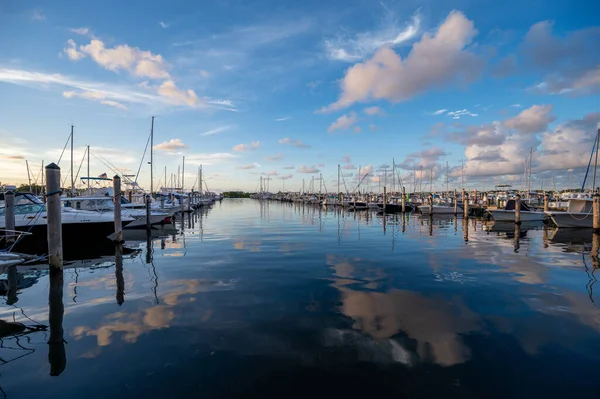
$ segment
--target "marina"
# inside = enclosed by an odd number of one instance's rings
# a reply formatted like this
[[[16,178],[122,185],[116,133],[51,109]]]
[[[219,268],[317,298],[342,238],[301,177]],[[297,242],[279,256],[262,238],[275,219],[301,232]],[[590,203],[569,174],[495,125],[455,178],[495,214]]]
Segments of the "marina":
[[[540,222],[506,223],[443,215],[432,218],[415,213],[379,215],[377,211],[356,211],[299,203],[228,199],[188,214],[169,231],[123,231],[126,253],[114,249],[94,259],[65,259],[61,285],[57,283],[45,264],[4,265],[0,279],[3,288],[2,320],[35,329],[4,336],[0,349],[2,364],[0,387],[7,398],[54,397],[66,392],[72,396],[98,397],[159,396],[196,397],[198,393],[220,397],[301,395],[318,389],[319,394],[362,395],[377,390],[381,397],[406,394],[453,397],[521,397],[532,395],[564,396],[596,392],[599,386],[593,370],[600,364],[599,311],[597,306],[598,238],[590,229],[552,229]],[[547,379],[548,373],[561,373],[561,379]],[[318,388],[306,385],[306,380],[318,382]]]

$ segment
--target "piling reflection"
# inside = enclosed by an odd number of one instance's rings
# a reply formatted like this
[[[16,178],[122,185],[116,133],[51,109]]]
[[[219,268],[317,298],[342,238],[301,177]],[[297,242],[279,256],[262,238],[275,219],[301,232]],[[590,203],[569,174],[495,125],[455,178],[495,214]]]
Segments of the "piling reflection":
[[[48,358],[50,365],[50,376],[59,376],[65,370],[67,362],[64,337],[63,324],[64,311],[63,298],[63,273],[62,269],[51,269],[49,275],[50,284],[49,291],[49,323],[50,333],[48,343],[49,351]]]
[[[125,284],[123,274],[123,249],[121,244],[117,244],[115,247],[115,268],[116,292],[116,302],[120,307],[124,302],[124,290]]]

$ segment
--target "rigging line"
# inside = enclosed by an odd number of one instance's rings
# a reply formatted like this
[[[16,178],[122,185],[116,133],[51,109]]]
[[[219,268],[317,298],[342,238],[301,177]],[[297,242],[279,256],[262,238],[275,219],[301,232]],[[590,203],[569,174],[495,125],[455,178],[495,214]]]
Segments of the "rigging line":
[[[136,182],[138,179],[139,174],[145,157],[148,147],[151,138],[152,132],[148,137],[148,138],[143,154],[138,170],[135,179]],[[153,165],[150,166],[153,167]]]
[[[58,161],[57,160],[57,165],[59,165],[62,158],[69,142],[71,139],[71,135],[70,133],[63,149]]]
[[[595,152],[597,145],[598,138],[599,135],[597,134],[593,145],[588,164],[584,178],[581,190],[582,193],[584,191],[586,182],[591,164],[594,152]]]
[[[74,181],[77,181],[78,177],[80,172],[88,150],[86,149],[83,156],[76,175]],[[89,175],[88,178],[89,180]]]

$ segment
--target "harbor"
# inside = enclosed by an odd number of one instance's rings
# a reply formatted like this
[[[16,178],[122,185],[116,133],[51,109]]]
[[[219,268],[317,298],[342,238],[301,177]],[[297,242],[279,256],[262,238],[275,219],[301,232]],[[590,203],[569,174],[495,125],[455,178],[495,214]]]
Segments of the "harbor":
[[[599,244],[591,229],[552,229],[540,222],[494,224],[480,218],[446,215],[432,218],[415,213],[379,215],[377,211],[356,212],[300,203],[227,199],[185,215],[176,231],[123,234],[127,253],[114,252],[92,259],[65,261],[60,286],[44,264],[4,267],[1,280],[5,290],[1,319],[24,325],[29,330],[4,337],[0,349],[3,362],[0,386],[6,397],[56,397],[62,392],[85,397],[169,396],[190,397],[199,392],[209,396],[279,396],[291,390],[300,395],[314,391],[305,381],[318,381],[319,393],[355,396],[377,390],[383,396],[407,394],[454,397],[507,397],[527,394],[559,396],[596,391],[598,385],[592,374],[600,361],[597,282]],[[561,379],[547,379],[548,373],[561,373]]]

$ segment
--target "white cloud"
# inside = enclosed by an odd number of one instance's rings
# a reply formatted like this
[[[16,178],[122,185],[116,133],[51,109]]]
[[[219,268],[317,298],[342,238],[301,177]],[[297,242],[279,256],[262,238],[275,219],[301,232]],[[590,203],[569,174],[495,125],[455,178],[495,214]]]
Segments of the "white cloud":
[[[349,112],[351,113],[340,116],[334,123],[332,123],[328,129],[328,132],[332,132],[339,129],[346,129],[350,128],[353,124],[357,122],[357,117],[355,112]]]
[[[291,174],[288,174],[280,176],[279,175],[278,179],[283,180],[287,180],[293,178],[293,175]]]
[[[76,43],[73,40],[69,39],[67,43],[67,47],[63,49],[64,53],[66,54],[68,58],[75,61],[85,57],[86,55],[83,53],[78,51]]]
[[[184,104],[193,107],[197,105],[199,101],[197,96],[194,91],[190,90],[182,90],[178,88],[172,80],[168,80],[163,82],[158,89],[158,93],[162,96],[169,99],[176,104]]]
[[[431,114],[434,115],[441,115],[447,112],[449,110],[445,109],[440,109],[435,111]]]
[[[357,169],[355,165],[350,164],[346,164],[342,166],[342,169],[350,170],[354,170]]]
[[[468,83],[479,77],[482,67],[482,60],[467,49],[477,32],[472,21],[468,20],[461,12],[453,11],[441,25],[435,35],[425,33],[419,41],[413,44],[412,50],[404,60],[390,48],[384,46],[370,59],[349,68],[341,82],[342,93],[338,101],[322,109],[323,112],[346,108],[357,102],[366,102],[371,100],[384,99],[393,102],[405,101],[427,90],[448,85],[459,80]]]
[[[107,93],[100,91],[83,91],[79,92],[71,91],[65,91],[62,95],[66,98],[72,98],[76,97],[99,102],[102,104],[106,105],[123,110],[127,110],[127,106],[117,101],[113,100],[107,99]]]
[[[281,154],[275,154],[277,155],[269,156],[265,157],[266,160],[272,161],[279,160],[283,158],[283,155]]]
[[[375,106],[371,107],[368,107],[363,110],[363,112],[367,114],[372,116],[377,115],[382,116],[385,114],[383,110],[379,107]]]
[[[248,144],[239,144],[233,147],[234,152],[235,151],[242,152],[251,151],[255,150],[260,147],[260,141],[255,141]]]
[[[521,108],[522,106],[521,104],[515,103],[516,104],[511,104],[510,107],[517,108]]]
[[[159,21],[159,25],[163,28],[169,28],[170,24],[168,24],[162,21]]]
[[[289,170],[295,169],[295,166],[285,166],[287,167],[283,167],[282,169]]]
[[[82,28],[74,28],[68,29],[72,32],[79,35],[85,36],[92,33],[90,29],[85,27],[80,27]],[[72,40],[69,41],[72,42]]]
[[[507,128],[516,130],[525,134],[533,134],[541,132],[545,130],[550,122],[551,123],[557,118],[552,115],[550,115],[553,109],[553,105],[536,105],[524,110],[516,116],[505,121],[504,124]]]
[[[306,173],[308,174],[319,173],[319,169],[315,166],[305,166],[303,165],[298,168],[298,173]]]
[[[201,136],[207,136],[219,134],[225,131],[229,130],[234,127],[231,125],[228,125],[219,127],[200,133]]]
[[[32,20],[36,20],[41,21],[46,20],[46,17],[42,9],[37,8],[33,10],[31,18]]]
[[[396,165],[401,168],[409,170],[417,170],[422,168],[427,170],[439,168],[439,159],[447,154],[444,150],[436,146],[434,146],[427,149],[418,152],[410,153],[402,163]]]
[[[211,74],[207,71],[202,69],[200,70],[199,71],[200,76],[204,78],[208,78],[210,75]]]
[[[290,145],[299,148],[310,148],[310,145],[308,145],[304,143],[300,140],[294,140],[290,138],[286,138],[279,140],[279,144]]]
[[[154,146],[155,151],[156,150],[168,152],[174,152],[180,150],[187,149],[188,147],[187,145],[183,143],[180,139],[175,138],[165,142],[163,142],[159,144]]]
[[[401,45],[414,38],[419,33],[421,20],[419,15],[415,14],[410,22],[401,26],[391,13],[386,22],[378,29],[374,31],[361,32],[353,36],[346,34],[340,34],[335,38],[331,38],[324,41],[324,48],[328,59],[347,62],[358,61],[373,54],[375,51],[384,46],[393,47]]]
[[[236,167],[238,168],[236,169],[247,170],[254,169],[258,167],[258,168],[261,166],[255,163],[254,163],[252,164],[244,165]]]
[[[280,122],[286,121],[292,118],[290,117],[283,117],[275,119],[275,121]]]
[[[447,112],[447,116],[453,117],[451,118],[454,119],[459,119],[463,116],[468,116],[475,117],[479,115],[474,113],[473,113],[466,109],[460,109],[462,110],[451,111]]]
[[[166,79],[170,77],[167,71],[167,64],[164,60],[161,55],[153,53],[149,51],[143,51],[136,47],[131,47],[127,45],[120,45],[108,49],[100,39],[92,39],[89,44],[77,47],[71,39],[69,42],[69,47],[65,51],[70,59],[77,60],[87,56],[91,57],[95,62],[106,69],[116,72],[120,70],[126,70],[132,75],[138,77],[145,77],[153,79]],[[74,53],[77,53],[76,58],[71,58]]]
[[[200,153],[196,154],[188,154],[186,157],[186,163],[201,165],[214,165],[218,164],[229,163],[233,160],[240,157],[238,155],[229,153]]]

